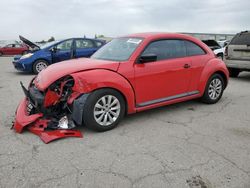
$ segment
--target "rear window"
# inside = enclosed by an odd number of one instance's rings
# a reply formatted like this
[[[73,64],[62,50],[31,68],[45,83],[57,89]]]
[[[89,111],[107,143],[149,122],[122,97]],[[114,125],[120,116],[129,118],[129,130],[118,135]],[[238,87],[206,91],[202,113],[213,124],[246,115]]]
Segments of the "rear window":
[[[189,41],[185,41],[187,50],[187,55],[190,56],[203,55],[207,53],[200,47],[194,43]]]
[[[250,45],[250,32],[244,32],[240,33],[236,34],[236,35],[232,40],[230,44],[235,45]]]

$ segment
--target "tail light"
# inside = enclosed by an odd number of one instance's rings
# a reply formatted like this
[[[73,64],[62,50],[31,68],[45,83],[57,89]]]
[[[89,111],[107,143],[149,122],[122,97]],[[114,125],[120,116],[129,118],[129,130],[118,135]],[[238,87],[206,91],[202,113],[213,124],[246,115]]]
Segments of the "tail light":
[[[225,47],[225,52],[224,53],[225,57],[228,57],[228,46]]]

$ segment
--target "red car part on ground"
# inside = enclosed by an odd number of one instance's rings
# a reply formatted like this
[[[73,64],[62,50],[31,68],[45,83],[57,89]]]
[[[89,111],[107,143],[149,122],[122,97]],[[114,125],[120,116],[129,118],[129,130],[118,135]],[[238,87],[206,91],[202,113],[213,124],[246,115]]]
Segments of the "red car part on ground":
[[[31,83],[26,93],[26,99],[32,104],[33,108],[30,114],[26,117],[20,116],[18,111],[16,117],[16,122],[14,128],[18,131],[20,126],[25,128],[30,117],[34,118],[34,122],[49,115],[49,119],[56,116],[57,121],[66,114],[78,126],[84,124],[99,131],[105,131],[114,128],[125,113],[130,114],[141,111],[196,98],[202,98],[203,101],[210,104],[215,103],[219,100],[228,82],[228,71],[223,61],[217,59],[211,49],[199,40],[190,36],[178,34],[156,33],[144,33],[142,34],[136,34],[116,39],[107,44],[93,55],[90,59],[84,58],[66,61],[60,64],[53,64],[39,74]],[[27,107],[26,103],[21,103],[21,109]],[[45,114],[40,117],[40,113]],[[116,107],[112,107],[115,103]],[[168,43],[172,45],[167,46]]]
[[[26,109],[27,105],[28,102],[26,98],[21,101],[21,102],[18,107],[16,113],[16,118],[13,126],[15,130],[18,134],[22,132],[24,128],[26,128],[31,132],[35,134],[40,137],[43,142],[47,144],[48,143],[55,140],[62,138],[69,137],[78,137],[82,138],[83,137],[81,132],[77,130],[46,130],[49,120],[45,119],[40,119],[44,116],[41,113],[32,115],[27,115]]]

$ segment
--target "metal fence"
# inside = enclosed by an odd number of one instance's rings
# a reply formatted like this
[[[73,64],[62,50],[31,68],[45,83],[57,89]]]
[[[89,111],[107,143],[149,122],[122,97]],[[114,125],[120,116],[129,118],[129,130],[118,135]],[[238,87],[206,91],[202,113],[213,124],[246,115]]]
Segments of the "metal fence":
[[[182,33],[185,34],[190,35],[200,39],[203,40],[217,40],[215,41],[224,40],[231,40],[234,36],[236,34],[223,34],[207,33]]]

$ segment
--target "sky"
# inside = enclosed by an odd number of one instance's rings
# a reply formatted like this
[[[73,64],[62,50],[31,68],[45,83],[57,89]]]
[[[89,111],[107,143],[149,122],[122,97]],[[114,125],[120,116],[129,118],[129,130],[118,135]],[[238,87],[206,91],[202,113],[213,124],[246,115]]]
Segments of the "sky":
[[[88,37],[93,37],[97,34],[111,37],[115,37],[131,33],[146,32],[178,32],[211,33],[224,33],[233,34],[245,30],[250,30],[250,10],[250,0],[208,0],[204,1],[200,0],[0,0],[0,16],[1,20],[0,29],[0,40],[10,40],[17,39],[18,35],[22,35],[29,39],[38,41],[44,39],[46,40],[53,36],[57,39],[73,37],[81,37],[85,35]]]

